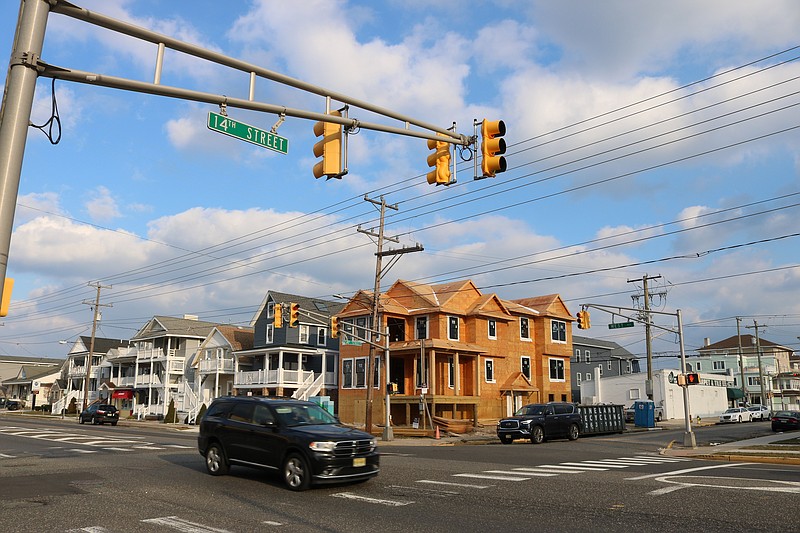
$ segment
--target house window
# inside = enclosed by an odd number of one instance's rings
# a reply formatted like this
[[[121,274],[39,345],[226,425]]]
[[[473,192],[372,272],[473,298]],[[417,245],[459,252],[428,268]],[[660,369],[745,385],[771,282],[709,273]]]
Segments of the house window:
[[[687,362],[686,367],[687,372],[692,372],[692,364]]]
[[[563,359],[553,358],[549,358],[549,367],[550,381],[565,381],[564,363]]]
[[[612,369],[612,361],[609,360],[607,363],[607,370],[611,371]]]
[[[701,363],[699,360],[696,364],[696,371],[701,371]]]
[[[530,341],[529,319],[525,317],[520,317],[520,339]]]
[[[579,349],[575,349],[575,353],[576,363],[580,363],[581,361],[581,350]]]
[[[531,379],[531,360],[529,356],[521,356],[521,371],[524,376],[529,380]]]
[[[368,340],[371,339],[366,330],[367,322],[367,317],[357,317],[355,320],[356,329],[356,333],[355,333],[359,340]]]
[[[486,382],[491,383],[495,383],[493,359],[485,359],[485,376]]]
[[[326,344],[326,340],[327,332],[326,328],[319,327],[317,330],[317,344],[323,346]]]
[[[641,395],[641,393],[639,389],[630,389],[629,392],[629,399],[636,400],[640,399]]]
[[[626,364],[626,373],[628,374],[632,373],[632,365],[630,361],[629,360]]]
[[[589,350],[585,350],[585,354],[584,352],[585,358],[585,363],[589,364],[590,362],[591,364],[591,353]]]
[[[273,318],[274,316],[274,307],[275,305],[273,301],[269,301],[267,304],[267,318]]]
[[[604,375],[603,374],[603,369],[602,365],[598,365],[599,373],[600,376]]]
[[[389,337],[391,342],[400,342],[405,341],[405,333],[406,323],[404,319],[396,317],[387,317],[387,324]]]
[[[496,320],[494,319],[488,319],[487,324],[488,322],[488,338],[491,339],[495,339],[497,338],[496,333]]]
[[[455,375],[454,368],[454,359],[451,355],[448,358],[448,384],[449,388],[454,388],[454,379]]]
[[[757,377],[747,377],[748,385],[753,386],[760,386],[760,379]]]
[[[367,358],[355,358],[355,388],[366,388],[366,370]]]
[[[585,375],[585,381],[591,381],[592,379],[592,374],[587,372]]]
[[[350,336],[346,334],[352,334],[354,331],[353,323],[351,319],[340,320],[340,325],[342,326],[342,330],[345,334],[343,339],[350,340],[355,340]]]
[[[576,375],[576,382],[579,386],[580,385],[582,377],[582,374],[578,373]]]
[[[448,316],[448,340],[459,340],[459,321],[458,317],[452,316]]]
[[[566,342],[566,322],[559,320],[551,320],[551,340],[555,342]]]
[[[342,388],[353,388],[353,359],[342,359]]]
[[[273,324],[268,324],[266,328],[266,336],[265,340],[267,344],[272,344],[274,341],[274,328]]]
[[[416,339],[428,339],[428,316],[420,316],[416,318]]]
[[[724,370],[725,368],[725,361],[714,361],[713,364],[713,369],[716,370]]]
[[[309,341],[309,326],[307,325],[300,325],[299,328],[299,340],[300,344],[307,344]]]

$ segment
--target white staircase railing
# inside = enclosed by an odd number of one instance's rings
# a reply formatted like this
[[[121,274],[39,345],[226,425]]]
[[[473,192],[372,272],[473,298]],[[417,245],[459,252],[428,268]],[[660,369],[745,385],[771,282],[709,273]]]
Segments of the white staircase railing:
[[[200,408],[200,401],[197,395],[191,386],[187,381],[183,381],[177,393],[173,393],[173,398],[175,399],[176,409],[178,411],[187,413],[187,422],[192,425],[195,421]]]
[[[324,384],[324,373],[320,373],[315,380],[313,374],[307,378],[299,388],[293,393],[292,397],[296,399],[307,401],[311,397],[316,395],[322,388]]]

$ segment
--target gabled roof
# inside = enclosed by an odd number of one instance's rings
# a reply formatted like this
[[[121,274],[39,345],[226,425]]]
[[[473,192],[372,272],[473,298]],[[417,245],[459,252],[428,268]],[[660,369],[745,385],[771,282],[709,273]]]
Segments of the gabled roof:
[[[575,319],[569,312],[559,294],[551,294],[549,295],[538,296],[520,299],[511,300],[511,302],[516,303],[530,309],[537,311],[540,315],[553,317],[570,321]]]
[[[725,350],[738,350],[739,343],[741,338],[741,345],[743,349],[755,349],[756,343],[756,339],[754,335],[748,334],[744,334],[739,336],[732,336],[722,340],[702,347],[697,349],[698,352]],[[789,352],[793,352],[793,349],[773,342],[761,337],[757,340],[762,347],[774,347],[782,349]]]
[[[23,365],[20,369],[16,377],[3,381],[4,385],[26,383],[46,377],[51,376],[55,379],[60,373],[60,368]]]
[[[480,316],[496,318],[503,320],[509,320],[511,312],[505,302],[499,298],[495,293],[481,295],[471,308],[467,311],[467,315]]]
[[[305,296],[269,290],[256,311],[250,323],[250,327],[254,327],[257,321],[264,311],[269,301],[280,304],[297,303],[301,310],[311,311],[313,313],[322,314],[327,317],[323,319],[313,314],[309,315],[301,313],[301,322],[308,323],[325,324],[330,317],[340,312],[344,307],[346,303],[327,300],[319,298]]]
[[[218,326],[215,328],[229,343],[234,351],[247,350],[253,348],[254,332],[253,328],[240,327],[225,325],[227,326]]]
[[[130,340],[112,339],[99,337],[95,337],[94,342],[94,354],[104,354],[112,349],[131,345]],[[91,336],[80,336],[73,345],[69,353],[71,355],[79,353],[85,354],[89,352],[91,344]]]
[[[436,295],[436,297],[440,303],[440,307],[442,311],[449,311],[462,312],[465,310],[458,308],[457,303],[458,299],[463,299],[466,292],[474,298],[479,298],[482,294],[471,280],[461,280],[448,283],[435,285],[431,286]]]
[[[595,347],[608,350],[607,355],[617,357],[624,359],[635,359],[636,356],[615,342],[601,339],[596,339],[572,334],[572,343],[574,347]]]
[[[193,319],[164,316],[155,316],[145,324],[131,339],[133,341],[170,336],[174,337],[205,338],[217,324]]]

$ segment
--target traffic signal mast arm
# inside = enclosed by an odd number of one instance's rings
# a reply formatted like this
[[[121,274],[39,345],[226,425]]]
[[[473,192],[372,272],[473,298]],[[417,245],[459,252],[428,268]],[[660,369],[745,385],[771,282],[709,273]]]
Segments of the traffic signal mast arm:
[[[647,322],[640,318],[627,316],[621,311],[641,312],[642,309],[622,307],[606,306],[595,304],[581,304],[582,309],[594,308],[600,311],[606,312],[614,316],[619,316],[633,322],[637,322],[645,325]],[[651,322],[650,326],[672,333],[678,332],[672,328],[661,326]],[[675,317],[677,313],[673,313],[650,310],[648,312],[652,314],[662,315]]]

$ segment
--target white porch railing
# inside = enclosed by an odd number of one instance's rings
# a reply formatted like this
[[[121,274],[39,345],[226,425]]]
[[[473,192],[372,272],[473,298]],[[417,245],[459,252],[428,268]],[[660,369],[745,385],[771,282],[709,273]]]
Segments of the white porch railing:
[[[246,372],[239,372],[235,374],[234,381],[235,386],[253,387],[264,386],[299,386],[311,375],[313,380],[313,371],[308,371],[279,369],[277,370],[262,370]]]
[[[171,373],[183,373],[185,366],[185,358],[170,358],[168,364],[168,371]]]
[[[135,376],[126,376],[122,377],[112,377],[111,380],[117,387],[129,387],[135,385],[136,381]]]
[[[337,372],[325,372],[324,384],[326,388],[337,387]]]
[[[177,350],[171,349],[165,352],[165,350],[161,348],[152,348],[148,349],[141,349],[137,351],[137,359],[141,361],[142,360],[149,360],[164,359],[168,356],[173,357],[177,354]]]
[[[161,386],[162,381],[159,375],[153,374],[145,374],[143,375],[137,375],[135,379],[135,386]]]
[[[82,377],[86,375],[86,366],[76,366],[69,369],[68,376],[71,377]]]
[[[233,373],[235,369],[234,360],[230,357],[225,359],[217,359],[201,360],[200,362],[199,369],[201,373],[214,373],[218,372],[223,373]]]

